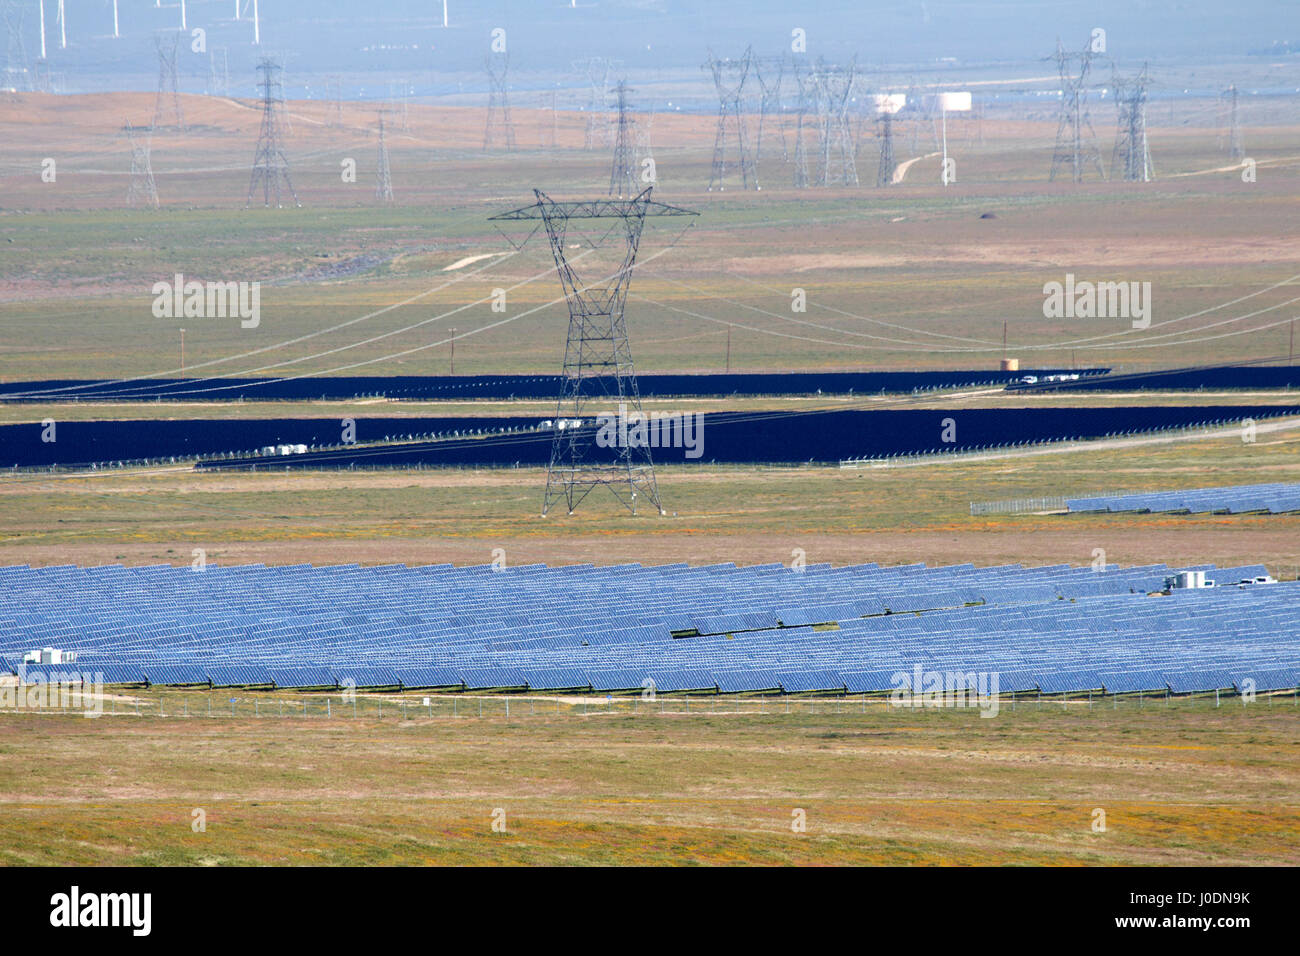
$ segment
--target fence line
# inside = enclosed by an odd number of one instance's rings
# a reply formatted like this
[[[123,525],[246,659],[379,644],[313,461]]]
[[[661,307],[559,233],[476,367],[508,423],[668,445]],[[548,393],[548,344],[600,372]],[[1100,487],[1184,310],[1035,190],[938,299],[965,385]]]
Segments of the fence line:
[[[1022,710],[1091,711],[1096,708],[1141,710],[1153,706],[1226,706],[1235,699],[1243,706],[1274,706],[1291,696],[1291,707],[1300,706],[1300,688],[1243,695],[1231,689],[1184,695],[1171,694],[1169,690],[1111,695],[1098,691],[1046,696],[1029,691],[980,697],[972,693],[960,699],[897,701],[887,696],[863,694],[828,697],[729,697],[724,695],[584,698],[487,696],[472,695],[396,697],[387,701],[373,697],[318,696],[295,699],[178,694],[171,697],[114,699],[104,702],[102,711],[73,707],[49,708],[0,707],[0,716],[90,716],[166,719],[212,718],[261,720],[299,718],[405,720],[433,718],[527,720],[531,718],[637,716],[709,717],[714,716],[829,716],[876,713],[964,710],[994,714]]]
[[[989,502],[970,502],[970,514],[974,516],[996,514],[1008,514],[1044,511],[1058,511],[1065,510],[1067,506],[1065,496],[1049,496],[1045,497],[1009,499]]]

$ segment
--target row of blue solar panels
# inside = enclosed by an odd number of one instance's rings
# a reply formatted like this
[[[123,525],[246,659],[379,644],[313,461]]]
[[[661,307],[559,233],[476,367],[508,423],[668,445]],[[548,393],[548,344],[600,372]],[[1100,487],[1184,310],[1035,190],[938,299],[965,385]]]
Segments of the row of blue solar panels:
[[[889,691],[893,677],[921,660],[961,672],[997,672],[1004,690],[1181,689],[1236,674],[1285,688],[1297,661],[1297,591],[1290,583],[1148,598],[1174,569],[1161,565],[1133,568],[907,567],[813,565],[799,571],[775,565],[664,566],[475,568],[390,566],[178,568],[0,568],[0,652],[11,661],[50,643],[78,654],[77,668],[100,671],[109,683],[204,684],[217,686],[498,688],[632,690],[652,684],[659,690]],[[1261,566],[1217,570],[1211,565],[1182,570],[1211,570],[1224,582],[1265,574]]]
[[[1284,513],[1300,511],[1300,484],[1271,483],[1133,494],[1096,496],[1066,499],[1069,512],[1118,512],[1251,513]]]

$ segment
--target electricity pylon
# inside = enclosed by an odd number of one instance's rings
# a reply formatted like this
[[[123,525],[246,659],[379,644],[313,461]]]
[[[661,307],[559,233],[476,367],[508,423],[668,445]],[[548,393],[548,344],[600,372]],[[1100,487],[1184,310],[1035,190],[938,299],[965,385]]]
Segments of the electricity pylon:
[[[718,59],[710,55],[704,67],[709,71],[714,81],[719,103],[715,142],[708,190],[725,189],[728,166],[729,142],[734,146],[736,156],[733,165],[739,169],[742,189],[760,189],[755,161],[747,140],[745,119],[741,101],[752,63],[752,50],[748,47],[740,59]]]
[[[515,146],[515,132],[510,112],[507,83],[509,62],[508,54],[488,54],[485,63],[489,79],[489,93],[483,150],[491,149],[500,139],[507,150],[513,150]]]
[[[769,116],[773,117],[781,146],[782,161],[787,163],[789,159],[784,132],[782,94],[786,63],[784,57],[754,57],[752,63],[754,75],[760,89],[759,117],[755,143],[755,166],[761,165],[764,132],[768,125]]]
[[[267,57],[260,60],[257,68],[260,74],[259,86],[262,90],[262,121],[251,176],[246,208],[251,205],[260,184],[264,206],[282,206],[282,184],[296,206],[301,206],[291,181],[288,162],[282,144],[281,112],[283,105],[280,65],[274,59]]]
[[[1228,145],[1230,158],[1234,161],[1241,162],[1245,157],[1244,147],[1238,112],[1238,91],[1234,83],[1224,92],[1229,101],[1229,136]]]
[[[1148,79],[1145,63],[1142,72],[1131,79],[1123,79],[1116,72],[1112,83],[1118,110],[1118,130],[1111,160],[1111,179],[1120,178],[1128,182],[1149,182],[1153,175],[1146,129],[1146,110]]]
[[[628,111],[627,94],[632,91],[621,79],[614,89],[617,103],[617,123],[608,195],[620,198],[634,195],[636,190],[636,175],[633,136],[633,122]]]
[[[1052,59],[1057,63],[1061,86],[1061,112],[1049,180],[1054,181],[1061,167],[1070,168],[1072,181],[1082,183],[1085,166],[1093,166],[1101,180],[1106,178],[1101,163],[1100,155],[1087,106],[1087,85],[1094,53],[1088,45],[1079,53],[1066,52],[1058,39],[1057,50]]]
[[[158,57],[159,73],[154,115],[152,125],[154,129],[173,127],[179,131],[184,131],[184,118],[178,90],[177,61],[178,32],[172,32],[164,35],[155,35],[155,45]]]
[[[31,79],[23,37],[24,8],[15,0],[4,0],[3,10],[7,39],[4,84],[5,88],[17,91],[25,91],[31,88]],[[44,29],[42,24],[42,62],[44,59]]]
[[[386,143],[384,117],[382,111],[379,115],[376,197],[385,202],[394,202],[394,197],[392,188],[389,155]]]
[[[829,66],[819,63],[814,73],[819,88],[821,164],[820,185],[827,186],[835,184],[857,186],[859,182],[856,166],[856,152],[849,111],[856,75],[856,64],[851,62],[847,67]]]
[[[606,487],[635,515],[638,499],[647,500],[662,515],[649,445],[625,440],[615,441],[612,447],[601,447],[595,422],[588,417],[590,404],[615,405],[626,422],[644,421],[624,315],[627,293],[646,218],[697,215],[691,211],[652,201],[652,186],[633,198],[557,202],[535,189],[535,203],[490,218],[499,221],[540,221],[545,227],[570,314],[561,390],[558,401],[542,515],[546,515],[555,504],[564,501],[569,515],[596,487]],[[603,246],[616,259],[612,272],[588,283],[580,279],[566,251],[576,244],[591,252]],[[591,221],[595,235],[582,234],[582,222]]]
[[[140,204],[158,208],[159,201],[151,165],[151,129],[140,138],[137,130],[128,122],[124,127],[132,153],[130,179],[126,203],[131,207]]]
[[[623,61],[600,57],[591,57],[585,60],[573,62],[573,68],[583,74],[589,86],[589,97],[586,109],[587,120],[584,138],[584,149],[590,150],[609,143],[612,125],[608,110],[609,80],[611,73],[621,67]]]
[[[892,185],[897,163],[895,159],[893,140],[893,114],[887,108],[877,116],[880,144],[880,151],[876,185],[880,187]]]

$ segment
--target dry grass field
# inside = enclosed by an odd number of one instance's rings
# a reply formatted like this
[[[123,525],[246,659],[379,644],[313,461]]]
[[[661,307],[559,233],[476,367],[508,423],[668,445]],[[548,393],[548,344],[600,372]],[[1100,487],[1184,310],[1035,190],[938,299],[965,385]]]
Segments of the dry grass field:
[[[1071,451],[977,462],[936,462],[916,467],[852,470],[825,467],[731,468],[668,467],[658,471],[667,517],[620,514],[612,497],[596,498],[573,516],[539,517],[545,473],[537,469],[282,473],[194,473],[189,466],[85,475],[24,474],[0,481],[0,564],[189,563],[197,546],[215,563],[489,563],[494,548],[505,548],[509,563],[688,563],[790,561],[793,548],[803,548],[810,561],[873,562],[1088,564],[1098,546],[1119,563],[1267,563],[1277,576],[1295,577],[1300,565],[1300,516],[1156,515],[970,516],[969,502],[1050,495],[1297,479],[1300,474],[1300,430],[1288,427],[1245,445],[1237,435],[1100,450],[1082,444]]]
[[[479,718],[472,698],[462,699],[458,718],[440,698],[438,716],[426,717],[416,697],[404,720],[391,700],[382,719],[373,710],[354,719],[336,699],[331,719],[315,699],[312,717],[277,717],[270,696],[255,719],[246,694],[239,694],[240,718],[201,716],[208,695],[170,693],[158,718],[156,700],[143,702],[145,717],[4,716],[0,763],[0,862],[11,864],[173,865],[542,864],[838,864],[1295,865],[1300,862],[1298,723],[1290,697],[1214,707],[1214,700],[1122,702],[1028,703],[985,720],[973,711],[908,711],[854,700],[798,702],[787,715],[780,701],[682,701],[614,705],[518,700],[509,719],[497,698]],[[1097,808],[1105,811],[1105,833],[1092,831]],[[192,829],[195,809],[205,812],[206,831]],[[804,811],[805,833],[791,830],[796,810]]]
[[[567,116],[558,151],[483,152],[480,110],[416,105],[391,147],[396,205],[373,198],[373,139],[364,116],[326,127],[321,104],[293,103],[289,149],[302,208],[244,209],[257,113],[233,100],[187,97],[191,132],[155,135],[153,160],[162,209],[128,209],[124,205],[130,154],[120,128],[124,119],[148,117],[153,97],[141,94],[59,97],[24,94],[0,119],[0,180],[8,200],[0,215],[0,376],[5,380],[162,374],[179,368],[179,327],[186,326],[186,367],[193,375],[446,373],[454,334],[458,372],[554,372],[561,360],[566,319],[546,244],[534,241],[518,253],[487,216],[529,202],[533,185],[562,197],[605,193],[609,157],[581,149],[579,124]],[[1152,149],[1162,176],[1150,184],[1048,182],[1053,122],[986,122],[982,141],[956,140],[959,183],[945,190],[937,181],[937,159],[919,161],[899,187],[789,189],[790,168],[774,154],[767,189],[707,193],[711,119],[669,115],[654,121],[659,198],[702,213],[685,235],[672,220],[648,234],[628,306],[629,328],[641,371],[721,370],[730,326],[733,370],[994,366],[1006,323],[1010,350],[1027,365],[1163,366],[1286,355],[1293,295],[1287,281],[1300,273],[1293,237],[1297,168],[1292,127],[1252,128],[1250,149],[1258,180],[1247,184],[1216,147],[1215,129],[1152,121]],[[262,281],[262,321],[254,330],[234,322],[156,319],[150,312],[152,284],[180,273],[192,279]],[[1069,272],[1083,279],[1152,282],[1153,328],[1138,334],[1116,319],[1045,320],[1042,287]],[[860,145],[860,175],[869,184],[877,144],[867,135]],[[506,323],[488,302],[495,288],[508,290]],[[56,183],[39,182],[40,161],[59,161]],[[358,161],[357,183],[342,182],[340,161]],[[795,287],[807,295],[807,312],[790,311]],[[447,272],[467,256],[494,256]],[[521,129],[536,118],[520,110]]]

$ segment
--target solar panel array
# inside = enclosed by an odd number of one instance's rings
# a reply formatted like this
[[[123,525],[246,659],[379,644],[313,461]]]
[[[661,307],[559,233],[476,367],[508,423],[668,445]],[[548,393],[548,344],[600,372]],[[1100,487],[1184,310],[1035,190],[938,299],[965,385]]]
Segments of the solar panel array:
[[[1300,484],[1273,483],[1158,492],[1066,499],[1069,512],[1150,512],[1225,513],[1232,514],[1266,512],[1275,514],[1300,511]]]
[[[47,646],[77,653],[75,664],[45,669],[98,673],[106,683],[233,686],[589,690],[721,691],[860,692],[893,690],[912,671],[998,674],[999,690],[1041,692],[1241,689],[1248,677],[1259,690],[1291,688],[1300,683],[1300,582],[1222,586],[1266,575],[1262,566],[1207,570],[1220,586],[1158,594],[1174,569],[1159,565],[1126,568],[911,566],[705,566],[607,567],[300,566],[0,568],[0,658],[10,670],[30,650]],[[26,679],[43,669],[29,664]]]

